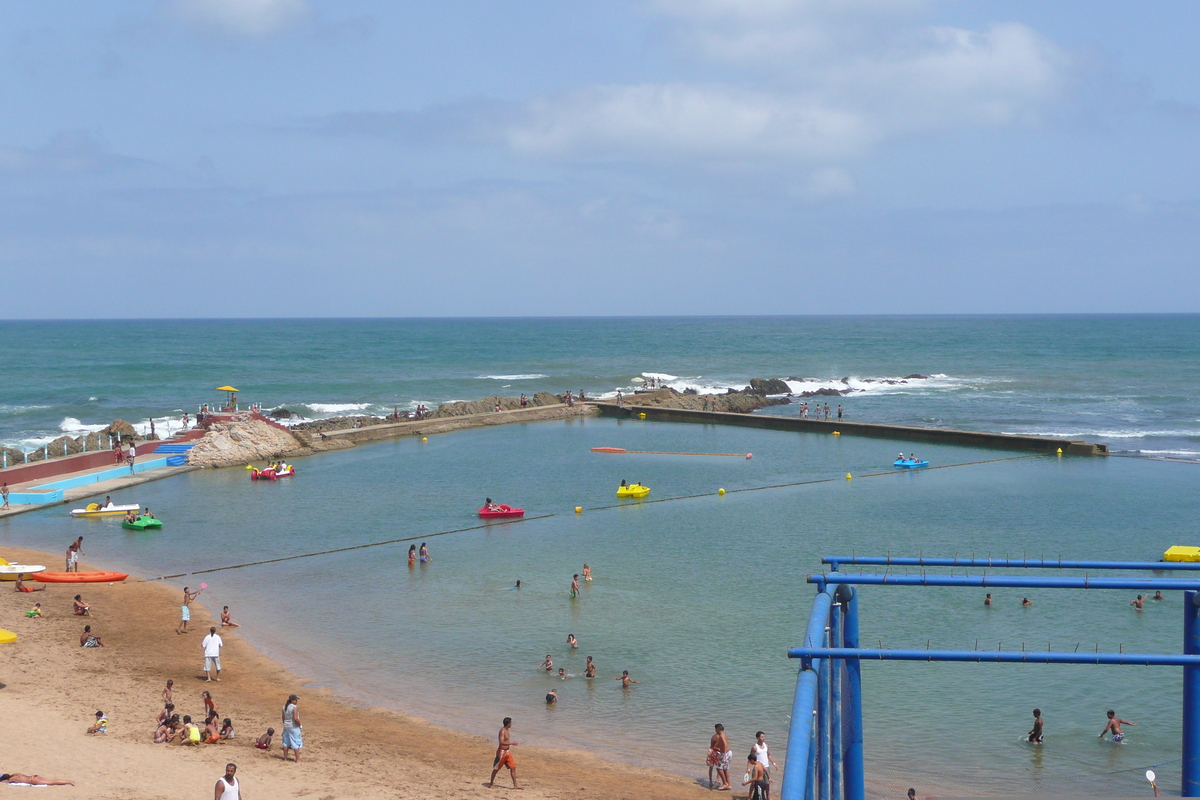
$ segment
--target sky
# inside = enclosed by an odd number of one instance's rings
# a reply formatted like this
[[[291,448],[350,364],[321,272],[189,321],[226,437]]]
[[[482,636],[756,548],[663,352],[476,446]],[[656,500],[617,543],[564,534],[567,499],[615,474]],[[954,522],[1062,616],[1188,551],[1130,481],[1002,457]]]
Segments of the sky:
[[[905,0],[644,0],[409,3],[356,0],[172,0],[6,4],[0,39],[0,285],[6,318],[302,317],[1200,312],[1200,4],[1192,2]]]

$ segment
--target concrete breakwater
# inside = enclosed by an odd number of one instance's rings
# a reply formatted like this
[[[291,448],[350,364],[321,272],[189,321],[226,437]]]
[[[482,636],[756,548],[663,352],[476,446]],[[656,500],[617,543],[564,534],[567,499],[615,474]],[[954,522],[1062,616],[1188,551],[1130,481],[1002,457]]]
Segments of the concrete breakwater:
[[[627,403],[593,403],[602,415],[626,417],[645,413],[647,419],[662,421],[736,425],[763,429],[831,434],[836,431],[841,435],[853,435],[887,439],[1050,453],[1060,450],[1067,455],[1108,456],[1108,445],[1064,438],[929,428],[861,422],[809,419],[762,414],[734,413]]]

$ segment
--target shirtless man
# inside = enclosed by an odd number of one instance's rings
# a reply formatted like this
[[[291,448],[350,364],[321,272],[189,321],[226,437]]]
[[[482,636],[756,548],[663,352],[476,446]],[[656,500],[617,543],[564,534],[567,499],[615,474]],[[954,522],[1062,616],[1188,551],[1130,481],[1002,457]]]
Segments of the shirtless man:
[[[240,627],[240,625],[231,620],[231,613],[228,606],[224,606],[220,616],[221,618],[221,626],[226,627]]]
[[[591,656],[587,656],[584,677],[587,678],[594,678],[596,675],[597,669]]]
[[[1154,596],[1150,599],[1154,601],[1161,601],[1165,600],[1160,590],[1156,591]]]
[[[1144,602],[1143,596],[1139,594],[1134,601],[1131,601],[1129,605],[1133,607],[1139,611],[1143,610]]]
[[[769,793],[770,779],[763,765],[758,761],[752,751],[748,756],[747,773],[750,779],[742,782],[742,785],[751,787],[748,793],[748,800],[767,800]]]
[[[570,591],[570,597],[573,599],[577,597],[580,590],[579,581],[579,575],[575,574],[572,581]]]
[[[614,680],[620,680],[623,689],[628,689],[631,684],[636,684],[641,682],[632,679],[629,676],[628,670],[624,670],[621,676],[613,677]]]
[[[709,767],[709,785],[711,790],[713,786],[712,778],[714,767],[721,784],[716,790],[721,791],[731,790],[728,771],[732,757],[732,753],[722,723],[714,726],[715,732],[711,738],[707,762]]]
[[[66,785],[75,786],[74,782],[62,780],[44,778],[43,776],[17,773],[5,773],[0,776],[0,783],[21,784],[27,784],[35,786],[45,786]]]
[[[984,606],[992,606],[992,597],[991,593],[987,593],[984,602]]]
[[[1107,710],[1108,721],[1104,729],[1098,738],[1103,739],[1105,735],[1111,732],[1111,742],[1118,743],[1124,740],[1124,735],[1121,729],[1122,724],[1137,726],[1138,723],[1122,719],[1116,716],[1114,710]]]
[[[1027,741],[1031,743],[1042,743],[1043,739],[1043,721],[1041,717],[1041,713],[1039,708],[1034,708],[1033,713],[1034,721],[1032,729],[1027,733]]]
[[[540,669],[544,669],[548,673],[552,672],[553,668],[552,656],[548,653],[545,659],[539,666]]]
[[[177,634],[183,633],[187,633],[187,625],[190,620],[190,603],[200,594],[202,590],[192,593],[189,591],[189,587],[184,587],[183,592],[183,597],[181,609],[181,620],[180,624],[177,628]]]
[[[47,588],[44,585],[40,586],[25,586],[23,579],[23,574],[18,574],[15,584],[15,592],[28,592],[43,591]]]
[[[495,778],[500,769],[507,767],[510,772],[514,789],[521,789],[517,782],[515,762],[510,748],[519,745],[510,739],[512,720],[509,716],[503,719],[503,725],[498,734],[498,746],[488,787],[493,788]]]

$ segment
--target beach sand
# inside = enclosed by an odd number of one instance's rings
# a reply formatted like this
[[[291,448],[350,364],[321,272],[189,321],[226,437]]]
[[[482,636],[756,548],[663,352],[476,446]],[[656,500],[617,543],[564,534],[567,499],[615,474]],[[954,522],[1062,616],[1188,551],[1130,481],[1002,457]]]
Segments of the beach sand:
[[[75,781],[78,786],[36,789],[38,796],[124,799],[209,797],[227,762],[236,763],[245,796],[258,800],[269,798],[394,798],[514,795],[507,770],[497,776],[497,788],[487,788],[500,720],[480,719],[479,727],[488,737],[461,734],[384,709],[359,707],[343,702],[326,690],[307,689],[296,675],[255,651],[235,629],[218,629],[224,640],[222,681],[205,683],[200,641],[213,623],[205,609],[194,603],[188,635],[178,635],[180,590],[132,578],[121,584],[45,584],[47,591],[16,594],[11,582],[0,582],[0,626],[20,634],[19,642],[0,645],[0,769]],[[686,777],[598,759],[586,753],[519,746],[514,751],[522,798],[698,798],[709,790]],[[203,718],[202,690],[209,689],[218,703],[220,716],[233,719],[237,740],[195,748],[153,744],[154,719],[162,707],[161,693],[167,679],[174,679],[176,713]],[[281,707],[290,693],[299,694],[305,742],[300,765],[280,758]],[[4,546],[0,555],[15,563],[59,564],[60,556]],[[85,734],[98,709],[107,713],[110,733],[102,737]],[[78,639],[86,623],[104,640],[105,648],[81,648]],[[277,732],[270,752],[255,750],[252,742],[271,725]],[[72,599],[78,592],[92,607],[91,619],[72,615]],[[22,612],[41,602],[45,619],[28,619]],[[697,742],[697,776],[702,770],[706,742]],[[620,731],[596,730],[595,737],[620,737]],[[512,739],[521,742],[521,720],[516,719]],[[471,686],[463,686],[463,703],[470,703]],[[3,796],[26,790],[4,787]]]

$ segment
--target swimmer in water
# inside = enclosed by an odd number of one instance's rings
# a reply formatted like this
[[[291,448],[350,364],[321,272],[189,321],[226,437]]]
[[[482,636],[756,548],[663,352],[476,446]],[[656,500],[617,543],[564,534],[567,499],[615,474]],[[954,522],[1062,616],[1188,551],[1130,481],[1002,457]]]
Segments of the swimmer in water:
[[[568,634],[567,641],[568,645],[573,649],[578,648],[578,644],[576,638],[573,634]]]
[[[417,553],[416,544],[410,546],[408,553],[408,566],[413,567],[416,561]]]
[[[514,585],[506,588],[510,590],[516,589],[520,589],[521,587],[521,581],[519,578]]]
[[[1137,726],[1138,723],[1122,719],[1116,716],[1114,710],[1107,710],[1108,721],[1104,729],[1098,738],[1103,739],[1105,735],[1111,732],[1111,742],[1118,743],[1124,740],[1124,735],[1121,729],[1122,724]]]
[[[1144,601],[1143,596],[1139,594],[1134,601],[1131,601],[1129,605],[1133,607],[1139,611],[1143,610]]]
[[[1161,601],[1165,600],[1160,589],[1154,593],[1156,594],[1150,600],[1157,601]]]
[[[557,676],[560,680],[565,680],[572,676],[567,674],[563,668],[559,668]]]
[[[574,574],[570,589],[570,595],[571,599],[575,599],[579,592],[579,574]]]
[[[422,564],[430,562],[432,559],[427,549],[427,545],[424,541],[419,548],[419,560]]]
[[[553,669],[553,664],[552,659],[550,654],[547,654],[546,658],[539,666],[540,669],[544,669],[545,672],[550,673]]]
[[[628,670],[624,670],[621,676],[615,677],[612,679],[621,681],[622,688],[627,689],[629,688],[631,684],[636,684],[641,682],[632,679],[629,676]]]
[[[584,674],[585,678],[594,678],[596,675],[597,669],[591,656],[587,656],[587,661]]]
[[[992,606],[992,597],[991,593],[987,593],[984,602],[984,606]]]
[[[555,704],[557,701],[557,694],[556,690],[552,690],[546,694],[545,698],[547,704]]]
[[[589,566],[586,562],[583,566],[582,573],[585,581],[592,581],[592,573]]]
[[[1030,606],[1034,603],[1027,598],[1023,598],[1022,601],[1022,605],[1023,607]]]
[[[1027,733],[1027,740],[1031,743],[1042,743],[1043,739],[1043,722],[1041,715],[1040,708],[1034,708],[1033,713],[1034,721],[1032,729]]]

